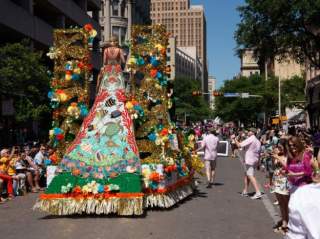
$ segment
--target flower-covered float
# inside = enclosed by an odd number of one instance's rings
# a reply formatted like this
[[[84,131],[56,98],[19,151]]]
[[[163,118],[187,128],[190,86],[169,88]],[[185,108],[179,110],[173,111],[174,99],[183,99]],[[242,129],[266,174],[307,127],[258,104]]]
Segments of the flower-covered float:
[[[78,119],[84,116],[83,122],[77,134],[71,144],[67,145],[67,149],[59,166],[55,177],[36,203],[35,208],[57,215],[84,214],[97,214],[142,215],[145,209],[153,207],[169,208],[193,193],[193,175],[195,171],[200,172],[203,166],[198,157],[190,154],[195,144],[193,135],[185,135],[176,128],[168,113],[172,103],[167,87],[169,82],[168,74],[171,70],[166,64],[166,50],[168,43],[168,34],[163,26],[134,26],[130,46],[130,56],[127,62],[127,68],[131,75],[128,90],[124,88],[122,70],[119,63],[113,59],[102,68],[100,75],[103,83],[99,90],[91,110],[88,112],[81,102],[75,102],[66,96],[61,97],[66,91],[62,88],[58,93],[54,91],[53,96],[58,98],[60,103],[62,98],[70,103],[64,110],[65,119]],[[78,80],[73,75],[78,73],[78,62],[65,62],[65,81]],[[66,138],[66,131],[63,126],[54,125],[54,129],[49,132],[54,144]],[[87,26],[82,31],[86,37],[90,37],[91,28]],[[62,49],[51,50],[51,55],[61,54]]]

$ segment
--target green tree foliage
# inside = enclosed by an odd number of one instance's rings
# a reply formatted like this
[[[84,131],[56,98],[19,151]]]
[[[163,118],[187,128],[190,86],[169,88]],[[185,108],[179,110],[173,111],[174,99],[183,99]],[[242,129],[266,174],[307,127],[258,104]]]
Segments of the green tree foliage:
[[[319,32],[320,26],[320,0],[246,0],[246,4],[238,8],[241,17],[241,21],[235,33],[235,38],[238,45],[238,54],[242,48],[253,48],[260,61],[277,56],[285,57],[288,53],[303,63],[306,57],[314,66],[320,67],[320,60],[319,56],[320,48],[320,36]]]
[[[46,68],[41,61],[41,53],[31,51],[26,40],[21,43],[6,44],[0,48],[0,91],[4,98],[10,98],[14,99],[15,115],[17,122],[25,122],[32,119],[35,120],[39,120],[50,111],[48,106],[47,93],[49,89],[49,79]]]
[[[263,96],[260,98],[234,98],[216,97],[215,102],[215,114],[225,121],[240,121],[246,124],[249,124],[256,121],[259,114],[266,113],[267,117],[274,116],[278,108],[278,78],[270,76],[266,82],[260,75],[253,75],[249,77],[242,77],[235,79],[226,81],[221,89],[222,92],[239,93],[248,93],[251,95],[256,95]],[[304,100],[304,80],[299,77],[294,77],[292,78],[281,82],[281,86],[282,112],[284,112],[285,107],[292,107],[296,104],[292,101]]]
[[[290,79],[283,81],[281,85],[281,89],[282,97],[281,96],[282,101],[282,105],[288,107],[292,108],[293,107],[298,107],[303,108],[305,104],[304,105],[305,99],[305,91],[304,93],[305,85],[305,81],[302,77],[296,76],[295,76]]]
[[[181,117],[186,113],[190,115],[189,118],[193,121],[200,120],[208,118],[212,115],[212,111],[210,109],[208,103],[204,99],[204,97],[200,96],[192,96],[192,91],[201,91],[200,81],[189,78],[178,77],[174,83],[174,90],[176,105],[176,114]]]

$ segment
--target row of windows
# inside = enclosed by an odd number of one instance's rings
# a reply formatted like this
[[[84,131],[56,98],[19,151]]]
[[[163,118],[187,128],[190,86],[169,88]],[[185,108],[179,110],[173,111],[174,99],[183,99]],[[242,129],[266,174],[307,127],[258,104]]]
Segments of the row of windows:
[[[157,8],[159,12],[161,10],[159,9],[166,10],[172,10],[187,9],[187,4],[184,0],[183,2],[163,2],[151,3],[151,8],[154,12]]]

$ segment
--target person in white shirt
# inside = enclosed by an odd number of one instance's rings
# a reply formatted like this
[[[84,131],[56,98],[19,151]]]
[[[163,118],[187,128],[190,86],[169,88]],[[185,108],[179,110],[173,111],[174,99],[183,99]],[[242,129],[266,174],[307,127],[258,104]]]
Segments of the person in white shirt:
[[[204,135],[203,138],[201,147],[196,151],[199,151],[204,150],[204,157],[206,172],[208,184],[207,183],[207,188],[209,188],[213,185],[215,176],[216,161],[217,155],[217,149],[219,141],[218,137],[216,137],[216,133],[214,129],[213,128],[209,130],[209,134]]]
[[[319,169],[320,165],[319,161],[319,166],[313,178],[314,183],[307,185],[301,187],[296,190],[294,194],[292,194],[289,203],[289,222],[288,226],[289,230],[284,239],[320,239],[320,175]]]

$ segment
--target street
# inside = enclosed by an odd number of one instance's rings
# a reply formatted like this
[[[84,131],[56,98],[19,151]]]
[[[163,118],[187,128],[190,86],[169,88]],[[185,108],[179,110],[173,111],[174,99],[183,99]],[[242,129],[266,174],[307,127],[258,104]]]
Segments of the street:
[[[269,200],[273,201],[272,196],[268,195],[262,200],[254,200],[239,196],[242,186],[242,173],[239,160],[227,158],[218,158],[216,185],[210,189],[205,188],[205,181],[199,177],[200,185],[196,194],[170,210],[150,210],[142,217],[86,216],[56,217],[33,211],[32,207],[38,194],[29,194],[24,197],[19,197],[0,206],[0,226],[1,238],[12,239],[22,238],[27,239],[42,239],[57,238],[61,239],[86,238],[130,239],[147,238],[158,239],[162,238],[171,239],[192,239],[196,238],[205,239],[217,238],[230,239],[274,239],[282,237],[272,231],[273,220],[271,216],[275,217],[278,215],[269,215],[275,210]],[[258,172],[260,185],[264,183],[264,173]]]

